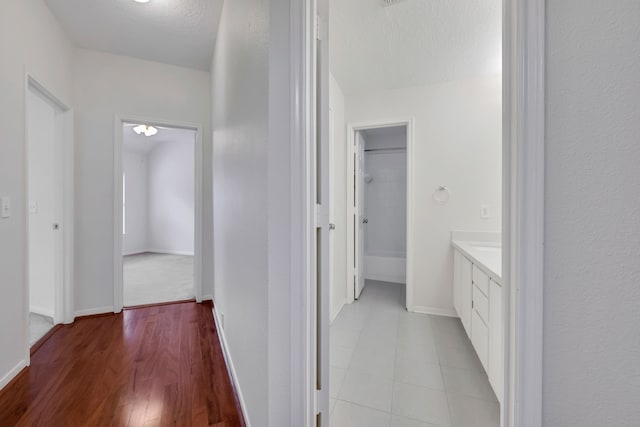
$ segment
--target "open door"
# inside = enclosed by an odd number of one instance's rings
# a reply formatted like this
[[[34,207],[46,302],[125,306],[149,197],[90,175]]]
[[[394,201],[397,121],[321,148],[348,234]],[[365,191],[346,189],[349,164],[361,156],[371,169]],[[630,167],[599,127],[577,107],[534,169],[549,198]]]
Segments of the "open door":
[[[360,132],[358,131],[355,139],[356,143],[355,151],[356,153],[356,163],[354,180],[355,186],[355,249],[356,277],[354,291],[354,299],[358,299],[364,287],[365,282],[364,275],[364,231],[368,220],[365,216],[364,207],[364,150],[365,141]]]

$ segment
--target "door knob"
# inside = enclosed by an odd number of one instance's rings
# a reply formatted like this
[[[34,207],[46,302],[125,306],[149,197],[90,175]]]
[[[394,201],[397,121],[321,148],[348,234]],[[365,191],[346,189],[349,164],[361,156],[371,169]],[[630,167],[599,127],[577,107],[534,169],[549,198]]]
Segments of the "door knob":
[[[364,224],[368,224],[369,221],[368,218],[363,218],[362,223]]]
[[[329,230],[335,230],[336,226],[335,224],[331,223],[329,225]]]
[[[58,230],[59,228],[59,224],[57,223],[53,223],[52,225],[52,229],[54,230]]]

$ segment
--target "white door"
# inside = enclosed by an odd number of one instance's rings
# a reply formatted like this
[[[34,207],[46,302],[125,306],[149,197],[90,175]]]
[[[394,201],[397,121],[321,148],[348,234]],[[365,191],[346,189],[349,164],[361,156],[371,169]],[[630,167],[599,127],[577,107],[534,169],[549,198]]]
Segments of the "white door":
[[[333,301],[333,293],[335,268],[334,264],[335,242],[335,218],[334,199],[335,201],[334,158],[335,148],[334,123],[333,110],[329,107],[329,163],[328,167],[329,195],[330,204],[329,209],[329,303],[331,308]]]
[[[29,311],[59,321],[56,311],[56,283],[62,270],[59,247],[61,242],[59,238],[60,218],[59,219],[61,189],[59,176],[61,172],[55,163],[60,151],[56,144],[57,138],[56,119],[60,113],[54,104],[34,88],[30,86],[28,91],[27,108],[28,193],[28,241],[29,287]]]
[[[332,158],[330,150],[330,137],[329,84],[328,37],[319,37],[326,32],[319,29],[328,29],[328,16],[317,15],[319,28],[317,33],[316,52],[317,63],[316,86],[316,118],[317,122],[316,143],[316,173],[317,187],[316,202],[319,209],[318,222],[316,230],[316,263],[317,272],[316,295],[316,341],[315,345],[316,361],[316,392],[318,397],[315,418],[315,427],[329,427],[329,311],[330,303],[329,296],[331,272],[330,260],[331,256],[331,240],[330,223],[334,222],[331,216],[331,168]],[[328,11],[328,5],[324,5],[323,11]],[[319,3],[328,3],[324,0]]]
[[[364,287],[365,282],[364,275],[364,234],[367,221],[364,210],[364,140],[358,131],[355,139],[356,145],[355,191],[356,204],[355,215],[356,231],[355,235],[356,261],[356,278],[354,298],[358,299]]]

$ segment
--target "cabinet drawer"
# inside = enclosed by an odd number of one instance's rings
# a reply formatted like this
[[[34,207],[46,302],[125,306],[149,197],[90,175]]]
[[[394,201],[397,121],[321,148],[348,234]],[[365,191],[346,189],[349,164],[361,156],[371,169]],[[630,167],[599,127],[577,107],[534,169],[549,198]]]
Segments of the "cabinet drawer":
[[[486,274],[479,268],[475,265],[473,265],[472,274],[472,279],[474,284],[488,297],[489,291],[489,276]]]
[[[487,326],[479,316],[476,310],[473,310],[471,316],[472,342],[478,356],[486,372],[488,365],[489,332]]]
[[[474,284],[472,293],[473,303],[473,307],[474,309],[482,319],[485,323],[489,324],[489,301],[486,295],[481,292],[478,287]]]

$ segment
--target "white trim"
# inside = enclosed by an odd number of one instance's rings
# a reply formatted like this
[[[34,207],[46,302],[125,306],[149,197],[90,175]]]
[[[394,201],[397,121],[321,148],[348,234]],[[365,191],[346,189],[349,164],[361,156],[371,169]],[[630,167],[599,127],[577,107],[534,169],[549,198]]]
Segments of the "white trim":
[[[545,75],[545,0],[510,0],[505,8],[504,59],[505,102],[504,106],[505,122],[503,147],[507,154],[504,161],[508,179],[505,188],[505,209],[503,229],[506,262],[503,274],[509,286],[508,334],[505,338],[505,348],[510,348],[508,373],[505,390],[510,390],[509,411],[505,412],[505,424],[521,427],[538,427],[542,425],[543,297],[544,249],[544,181]]]
[[[152,249],[147,250],[149,251],[145,251],[145,253],[157,254],[178,255],[191,256],[195,256],[195,252],[181,251],[162,250]]]
[[[106,306],[102,307],[99,307],[79,310],[75,311],[75,318],[80,317],[96,315],[101,314],[110,314],[115,312],[114,307],[112,306]]]
[[[502,424],[520,427],[540,427],[542,423],[543,327],[543,293],[544,179],[545,86],[545,0],[505,0],[503,26],[503,264],[504,285],[508,291],[503,319],[508,319],[505,335],[505,399],[509,403],[503,407]]]
[[[0,391],[28,365],[27,361],[23,359],[17,364],[4,376],[0,380]]]
[[[213,295],[211,294],[206,294],[202,296],[202,301],[213,301],[214,299]]]
[[[194,295],[197,302],[202,302],[202,255],[203,245],[202,241],[203,219],[203,124],[172,120],[144,117],[133,115],[123,115],[115,114],[114,119],[114,152],[113,165],[114,195],[113,204],[114,226],[113,266],[114,276],[114,312],[120,312],[124,306],[123,299],[123,269],[122,265],[123,247],[122,226],[123,222],[122,213],[122,172],[123,168],[122,161],[123,123],[143,123],[160,126],[193,130],[196,134],[194,158],[195,199],[194,256]]]
[[[123,252],[123,256],[139,255],[142,254],[149,252],[148,250],[136,250],[128,252]]]
[[[56,119],[56,143],[62,144],[55,160],[56,164],[56,198],[63,202],[55,207],[55,218],[61,226],[56,238],[56,267],[54,311],[51,316],[56,324],[73,322],[74,253],[74,148],[73,109],[50,89],[25,68],[24,93],[24,142],[23,146],[24,164],[23,178],[25,183],[24,192],[25,196],[24,217],[24,259],[23,268],[24,278],[23,294],[25,306],[24,310],[25,366],[30,365],[30,322],[29,318],[30,306],[30,297],[29,214],[29,154],[28,149],[29,127],[28,102],[30,90],[35,90],[54,104],[59,115]],[[62,184],[62,188],[58,188],[58,184]]]
[[[29,308],[30,313],[32,313],[52,318],[53,320],[54,316],[54,311],[52,310],[41,307],[30,305],[30,310]]]
[[[244,419],[247,427],[251,427],[251,423],[249,417],[244,398],[233,361],[230,354],[224,330],[221,326],[222,323],[218,317],[215,307],[212,311],[213,317],[223,354],[229,373],[237,394]]]
[[[314,223],[315,207],[315,180],[311,178],[316,166],[312,163],[315,132],[314,64],[315,46],[314,26],[316,5],[314,0],[304,0],[290,2],[291,97],[291,149],[290,166],[291,221],[290,308],[291,357],[290,386],[290,424],[302,427],[310,427],[315,425],[315,357],[316,351],[315,332],[315,307],[313,306],[315,253]]]
[[[333,315],[330,320],[330,324],[332,324],[338,316],[339,315],[341,311],[347,303],[343,301],[343,302],[340,303],[338,307],[335,311]]]
[[[437,307],[421,306],[413,306],[407,308],[410,312],[448,317],[458,317],[458,316],[454,309],[446,309]]]
[[[354,145],[355,141],[355,132],[362,130],[398,126],[406,126],[407,130],[406,152],[407,160],[407,195],[406,264],[406,308],[412,312],[413,302],[414,280],[413,274],[414,256],[414,241],[413,237],[414,229],[413,207],[414,203],[413,189],[414,185],[414,157],[415,117],[408,117],[352,123],[347,123],[347,210],[346,214],[347,234],[347,302],[351,304],[354,300],[354,288],[355,284],[353,278],[354,272],[351,267],[355,264],[354,259],[354,242],[352,236],[354,236],[353,209],[351,202],[355,196],[354,191],[354,182],[353,159],[355,151]]]

